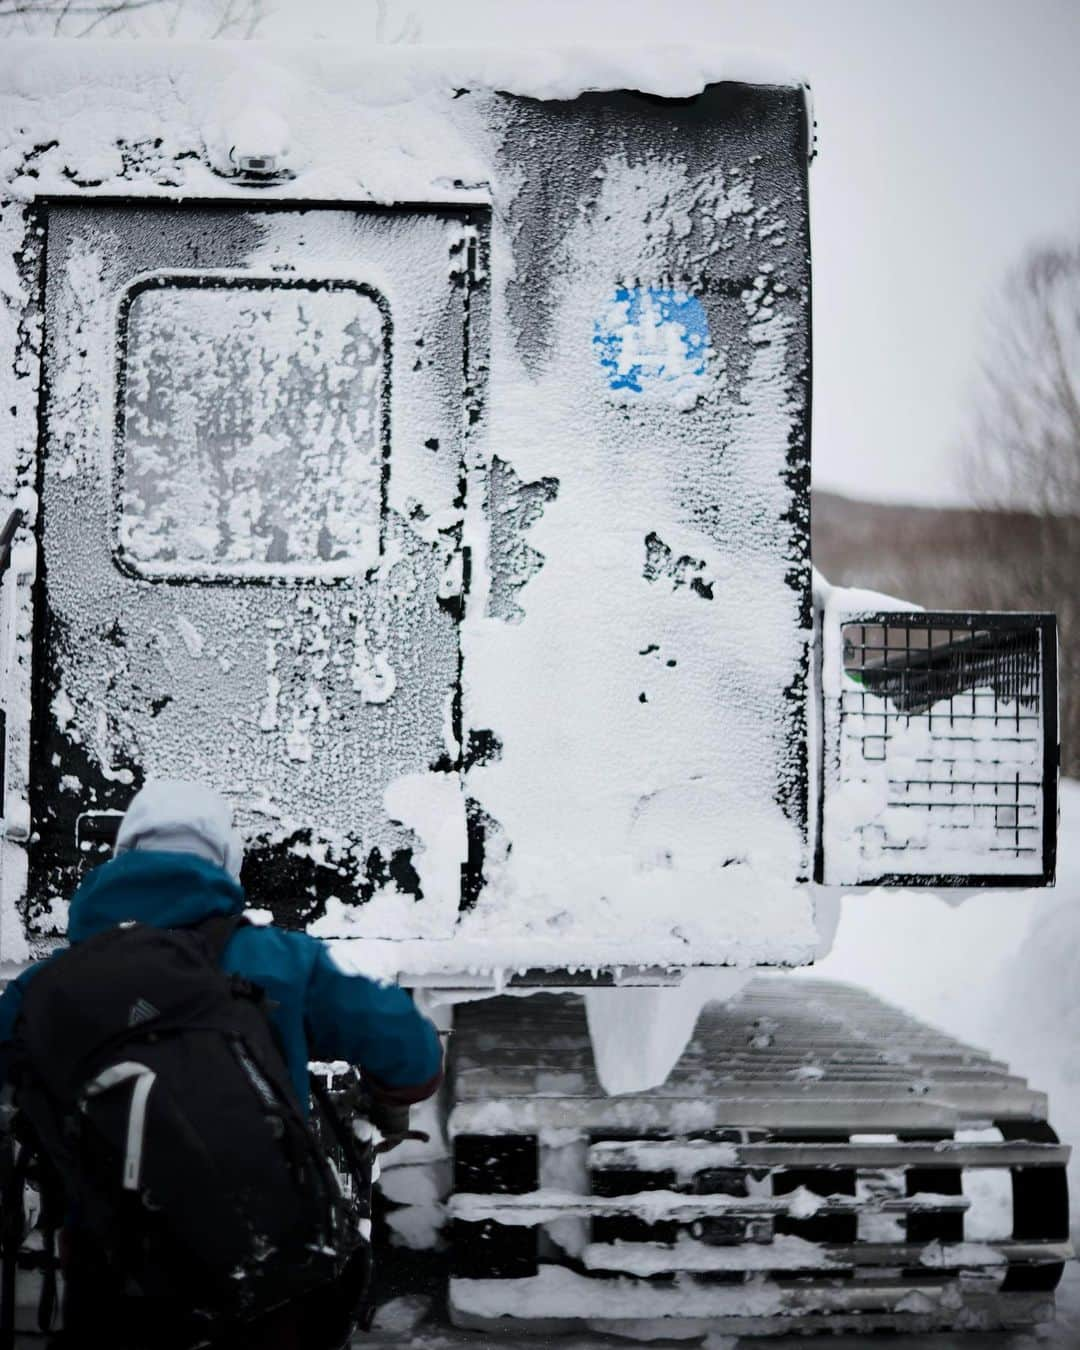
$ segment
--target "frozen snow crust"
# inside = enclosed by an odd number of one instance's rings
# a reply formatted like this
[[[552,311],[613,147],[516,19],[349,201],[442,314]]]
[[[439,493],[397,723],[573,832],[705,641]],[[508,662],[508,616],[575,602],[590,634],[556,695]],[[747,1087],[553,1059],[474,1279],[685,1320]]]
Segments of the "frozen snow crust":
[[[212,42],[206,43],[8,40],[0,59],[4,128],[16,131],[0,157],[11,195],[35,195],[51,188],[69,192],[73,183],[106,193],[120,180],[126,190],[149,191],[170,186],[205,195],[232,195],[207,169],[231,170],[230,149],[286,154],[290,167],[303,176],[301,196],[383,201],[460,199],[471,183],[481,193],[491,167],[448,106],[459,89],[478,97],[495,91],[535,100],[571,100],[588,91],[632,90],[662,98],[687,98],[720,81],[805,89],[800,77],[775,58],[702,45],[527,48],[497,47],[352,49],[329,43]],[[148,141],[166,162],[172,152],[201,152],[183,167],[179,182],[163,183],[159,173],[140,183],[125,173],[120,139],[128,145]],[[20,165],[27,141],[39,147],[57,135],[60,154],[44,154],[31,165]],[[292,197],[296,186],[268,191]]]
[[[417,977],[440,971],[806,962],[818,943],[807,875],[805,709],[810,604],[806,522],[808,295],[804,95],[791,73],[708,49],[346,52],[330,45],[10,43],[0,55],[0,346],[0,403],[11,432],[0,448],[0,510],[19,498],[41,515],[43,573],[34,584],[32,551],[8,579],[9,823],[32,814],[52,870],[31,880],[28,927],[16,915],[28,887],[22,843],[4,842],[2,959],[62,932],[76,817],[83,810],[121,810],[144,775],[201,778],[228,795],[259,859],[294,860],[256,900],[334,941],[341,962]],[[53,626],[32,801],[29,727],[32,589],[46,583]],[[243,156],[273,156],[293,176],[257,188],[230,176]],[[305,473],[287,494],[264,468],[298,443]],[[200,394],[218,371],[218,430],[200,440]],[[49,377],[43,459],[34,454],[42,358]],[[52,198],[47,237],[33,203]],[[247,399],[244,372],[259,369],[259,391]],[[282,299],[258,310],[260,286]]]
[[[112,77],[129,83],[134,62],[145,75],[158,70],[202,70],[208,78],[247,67],[256,85],[260,72],[270,73],[279,84],[289,71],[312,86],[345,85],[362,102],[385,105],[409,102],[424,94],[462,88],[495,91],[541,100],[568,100],[590,91],[634,90],[666,98],[687,98],[699,93],[709,84],[729,81],[752,85],[806,87],[804,74],[773,54],[708,44],[554,44],[550,46],[477,45],[368,47],[324,41],[294,42],[253,41],[229,42],[127,41],[121,49],[103,41],[10,39],[5,47],[11,54],[5,84],[27,95],[59,78],[71,84]]]

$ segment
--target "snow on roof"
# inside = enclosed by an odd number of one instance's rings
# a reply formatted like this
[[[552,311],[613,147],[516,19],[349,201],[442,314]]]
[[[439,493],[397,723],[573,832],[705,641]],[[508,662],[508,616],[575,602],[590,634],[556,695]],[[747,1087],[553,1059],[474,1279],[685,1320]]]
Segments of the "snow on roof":
[[[335,42],[209,42],[45,40],[17,39],[6,44],[7,61],[0,68],[0,88],[26,96],[53,95],[60,89],[110,75],[138,83],[164,73],[246,71],[254,82],[276,70],[283,78],[302,78],[332,90],[346,88],[358,102],[383,105],[408,102],[431,93],[460,89],[497,91],[544,100],[571,99],[587,91],[633,90],[665,98],[691,97],[713,83],[728,82],[799,87],[807,81],[786,63],[770,55],[707,44],[651,44],[557,45],[546,47],[480,46],[344,46]]]
[[[205,197],[232,195],[232,151],[285,155],[286,166],[303,181],[266,189],[267,193],[377,201],[474,199],[486,195],[489,165],[476,149],[472,119],[477,101],[498,92],[543,100],[566,100],[588,91],[631,90],[669,98],[690,97],[716,81],[800,87],[801,79],[769,58],[705,46],[507,47],[343,47],[333,43],[91,41],[24,39],[9,42],[0,56],[0,125],[7,133],[0,147],[0,183],[7,184],[3,195],[19,199],[47,192],[130,190],[122,146],[155,146],[166,169],[135,189],[140,195],[181,191]]]

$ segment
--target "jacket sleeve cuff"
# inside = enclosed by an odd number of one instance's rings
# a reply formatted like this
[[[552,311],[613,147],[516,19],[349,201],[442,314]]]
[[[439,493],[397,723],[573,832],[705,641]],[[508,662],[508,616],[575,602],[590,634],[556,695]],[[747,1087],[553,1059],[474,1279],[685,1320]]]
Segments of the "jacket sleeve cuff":
[[[394,1105],[411,1105],[427,1099],[437,1090],[443,1079],[443,1069],[441,1063],[435,1074],[424,1082],[419,1084],[394,1085],[386,1084],[365,1070],[364,1080],[375,1098],[379,1101]]]

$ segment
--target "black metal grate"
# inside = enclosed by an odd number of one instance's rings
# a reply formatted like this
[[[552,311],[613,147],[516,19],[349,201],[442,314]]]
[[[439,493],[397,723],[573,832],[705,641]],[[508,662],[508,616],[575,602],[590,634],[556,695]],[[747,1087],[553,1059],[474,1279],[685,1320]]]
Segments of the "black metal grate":
[[[948,703],[945,711],[951,722],[986,717],[988,709],[976,706],[980,690],[988,690],[993,701],[992,716],[998,720],[1019,722],[1038,718],[1040,698],[1040,647],[1038,630],[1030,628],[992,631],[935,627],[895,622],[883,624],[847,624],[843,629],[845,673],[868,690],[886,697],[901,713],[931,712],[935,704]],[[970,693],[971,707],[960,698]]]
[[[1056,700],[1052,617],[1039,615],[969,615],[910,612],[868,616],[842,625],[843,675],[839,697],[839,769],[841,782],[885,780],[886,806],[859,829],[861,849],[868,859],[887,856],[904,879],[919,879],[921,854],[935,881],[973,879],[941,877],[941,843],[959,858],[968,842],[977,865],[963,867],[964,872],[1024,870],[1028,878],[1042,868],[1049,833],[1052,847],[1054,823],[1047,796],[1056,752]]]

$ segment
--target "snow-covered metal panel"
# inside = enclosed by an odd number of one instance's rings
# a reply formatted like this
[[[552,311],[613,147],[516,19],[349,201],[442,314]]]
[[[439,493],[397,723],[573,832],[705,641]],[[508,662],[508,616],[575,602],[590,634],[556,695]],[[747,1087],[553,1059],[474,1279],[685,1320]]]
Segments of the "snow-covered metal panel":
[[[364,57],[258,48],[145,49],[136,81],[110,49],[45,44],[29,84],[0,75],[0,112],[16,132],[3,160],[8,237],[41,242],[30,201],[48,199],[46,440],[0,464],[0,490],[41,481],[44,575],[38,586],[34,880],[3,893],[42,938],[62,928],[63,900],[81,860],[96,857],[115,812],[145,774],[198,773],[231,795],[252,845],[246,881],[255,900],[395,973],[484,968],[801,962],[815,950],[807,829],[806,677],[809,636],[807,104],[796,83],[707,84],[697,54],[654,54],[656,93],[618,92],[637,67],[561,54],[539,84],[536,63],[421,52]],[[376,388],[391,363],[384,499],[374,511]],[[274,156],[292,175],[255,189],[233,172],[273,131]],[[34,365],[35,273],[16,292],[28,315],[19,360]],[[13,400],[24,428],[34,420],[32,380]]]
[[[836,591],[824,627],[824,711],[823,880],[838,885],[872,884],[956,886],[1053,884],[1057,804],[1057,748],[1056,626],[1053,615],[936,613],[914,610],[888,612],[857,603],[845,608]]]
[[[416,932],[446,934],[458,915],[458,879],[431,874],[406,823],[389,817],[383,796],[393,784],[447,757],[452,708],[460,698],[457,595],[460,585],[463,293],[451,270],[470,219],[448,208],[430,212],[230,210],[130,204],[54,203],[47,216],[45,373],[47,381],[41,468],[42,647],[34,804],[34,925],[48,933],[85,851],[95,858],[108,844],[106,825],[145,775],[198,778],[232,790],[254,851],[250,890],[294,922],[308,917],[317,899],[281,876],[281,857],[316,855],[354,904],[368,898],[386,878],[409,904]]]

